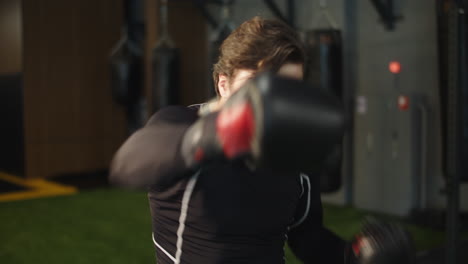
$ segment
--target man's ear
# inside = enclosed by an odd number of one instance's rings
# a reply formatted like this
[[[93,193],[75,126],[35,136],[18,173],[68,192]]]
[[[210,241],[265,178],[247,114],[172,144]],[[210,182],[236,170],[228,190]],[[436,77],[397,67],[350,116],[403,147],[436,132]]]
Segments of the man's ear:
[[[218,80],[218,90],[221,97],[221,98],[225,98],[229,97],[230,93],[229,81],[227,76],[223,74],[220,74]]]

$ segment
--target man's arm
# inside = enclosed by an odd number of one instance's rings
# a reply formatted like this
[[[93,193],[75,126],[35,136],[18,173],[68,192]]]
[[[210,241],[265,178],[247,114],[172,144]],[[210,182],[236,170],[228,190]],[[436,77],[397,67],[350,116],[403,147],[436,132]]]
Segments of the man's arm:
[[[365,263],[388,264],[400,263],[403,264],[411,264],[415,263],[414,241],[412,239],[410,234],[401,226],[395,223],[388,223],[374,219],[370,219],[364,222],[359,233],[350,241],[345,241],[329,230],[324,227],[322,223],[322,211],[319,188],[318,177],[310,178],[301,175],[304,189],[298,208],[296,218],[297,222],[292,225],[288,237],[288,242],[293,252],[306,264],[317,263],[340,264],[361,264]]]
[[[190,173],[190,169],[183,160],[180,152],[182,139],[186,131],[198,118],[196,111],[185,107],[177,106],[171,106],[161,110],[151,117],[144,128],[140,129],[128,138],[126,142],[122,145],[113,158],[110,169],[110,181],[115,184],[126,187],[137,189],[144,189],[150,186],[157,188],[161,188],[169,185],[179,178],[188,173]]]
[[[346,242],[335,234],[323,226],[322,219],[322,207],[320,195],[320,186],[317,177],[310,177],[306,175],[301,175],[301,182],[303,187],[303,191],[296,212],[295,221],[291,226],[288,235],[288,243],[294,254],[306,264],[313,263],[344,264],[344,257]]]

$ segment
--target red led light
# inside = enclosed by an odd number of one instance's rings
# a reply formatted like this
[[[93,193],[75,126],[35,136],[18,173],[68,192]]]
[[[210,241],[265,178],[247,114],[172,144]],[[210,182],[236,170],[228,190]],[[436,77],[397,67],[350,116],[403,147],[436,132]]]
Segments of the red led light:
[[[409,109],[409,104],[410,104],[408,96],[407,96],[402,95],[398,96],[398,102],[397,100],[398,106],[398,107],[401,111],[405,111]]]
[[[391,61],[389,64],[389,71],[394,74],[397,74],[401,72],[401,64],[397,61]]]

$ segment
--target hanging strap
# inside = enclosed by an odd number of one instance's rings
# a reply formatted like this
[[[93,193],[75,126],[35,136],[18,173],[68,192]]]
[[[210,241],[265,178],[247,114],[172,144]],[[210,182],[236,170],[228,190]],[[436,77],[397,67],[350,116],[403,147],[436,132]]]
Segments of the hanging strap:
[[[231,31],[233,31],[235,28],[234,22],[232,21],[231,6],[234,2],[233,0],[226,0],[222,1],[222,2],[220,18],[221,16],[221,22],[219,26],[218,30],[223,30],[221,29],[227,28]]]
[[[331,15],[328,11],[327,2],[326,0],[320,0],[320,11],[318,14],[318,15],[314,20],[312,24],[313,27],[317,26],[319,22],[323,17],[325,20],[332,29],[338,29],[338,25],[335,19]]]
[[[168,0],[162,0],[160,1],[159,12],[159,23],[160,32],[158,37],[159,39],[157,42],[156,46],[159,46],[166,45],[173,48],[174,44],[169,33],[168,5]]]

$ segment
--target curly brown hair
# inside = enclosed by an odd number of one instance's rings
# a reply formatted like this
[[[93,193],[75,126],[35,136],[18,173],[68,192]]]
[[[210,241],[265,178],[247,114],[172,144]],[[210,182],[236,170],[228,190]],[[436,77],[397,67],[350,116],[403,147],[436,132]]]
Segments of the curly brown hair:
[[[213,73],[214,86],[217,94],[219,95],[218,87],[219,75],[221,74],[225,75],[232,80],[235,74],[237,69],[247,69],[257,71],[271,70],[276,72],[284,63],[305,63],[305,54],[303,44],[296,31],[280,20],[272,19],[265,19],[258,16],[244,22],[227,37],[220,47],[218,62],[214,64]]]

